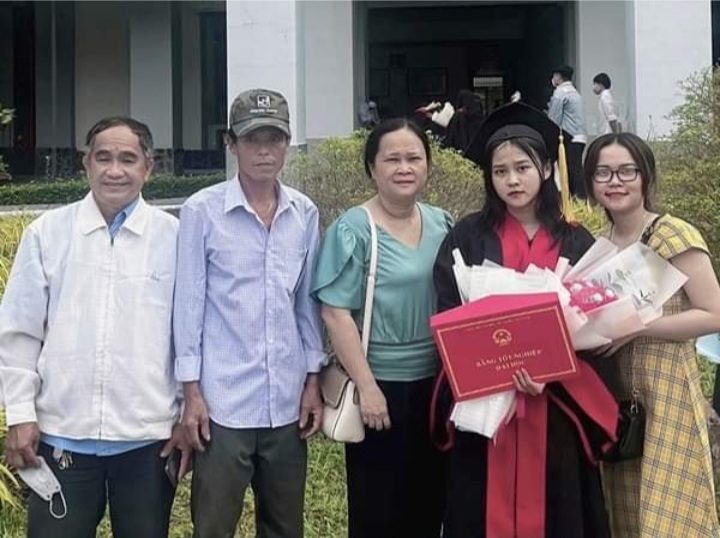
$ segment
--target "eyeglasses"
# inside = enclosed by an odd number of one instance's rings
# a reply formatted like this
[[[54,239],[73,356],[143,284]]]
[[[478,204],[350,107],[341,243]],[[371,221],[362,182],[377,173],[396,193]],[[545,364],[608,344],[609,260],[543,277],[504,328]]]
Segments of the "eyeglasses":
[[[607,183],[611,182],[614,175],[616,175],[621,182],[625,183],[634,181],[637,177],[639,172],[639,168],[632,166],[623,166],[615,170],[605,167],[597,167],[593,174],[593,180],[597,183]]]

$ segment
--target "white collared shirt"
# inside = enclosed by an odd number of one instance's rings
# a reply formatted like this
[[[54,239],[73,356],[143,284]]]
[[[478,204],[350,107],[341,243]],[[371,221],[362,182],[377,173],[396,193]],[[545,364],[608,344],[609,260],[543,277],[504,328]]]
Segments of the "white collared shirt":
[[[609,89],[604,89],[599,95],[598,105],[600,124],[600,134],[607,134],[612,132],[610,124],[611,121],[618,121],[618,113],[617,106]]]
[[[149,206],[141,199],[113,240],[92,195],[88,194],[83,200],[46,213],[27,226],[17,253],[0,309],[0,381],[9,425],[37,421],[42,433],[69,438],[125,441],[167,438],[178,415],[178,387],[173,378],[171,350],[171,318],[176,255],[177,218]]]

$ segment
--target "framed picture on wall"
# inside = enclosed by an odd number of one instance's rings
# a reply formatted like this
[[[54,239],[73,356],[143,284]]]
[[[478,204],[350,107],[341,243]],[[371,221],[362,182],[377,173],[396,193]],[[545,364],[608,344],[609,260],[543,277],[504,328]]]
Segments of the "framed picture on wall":
[[[389,71],[386,69],[370,69],[369,78],[369,96],[373,98],[384,97],[389,96]]]
[[[446,95],[447,89],[447,75],[445,69],[410,69],[408,73],[408,93],[413,96],[429,96]]]

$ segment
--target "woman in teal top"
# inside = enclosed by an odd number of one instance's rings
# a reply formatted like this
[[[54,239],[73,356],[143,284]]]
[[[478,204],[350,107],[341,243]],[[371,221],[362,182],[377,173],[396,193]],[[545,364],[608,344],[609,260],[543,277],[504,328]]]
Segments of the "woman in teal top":
[[[371,211],[378,233],[378,265],[368,355],[365,359],[360,338],[370,253],[370,229],[366,213],[361,207],[353,207],[340,216],[327,230],[321,246],[313,288],[313,296],[322,303],[322,313],[337,356],[357,385],[366,435],[364,442],[346,445],[346,460],[350,538],[439,538],[444,504],[443,460],[430,441],[428,419],[433,379],[439,364],[429,325],[429,317],[437,310],[431,270],[439,247],[453,220],[446,211],[416,201],[425,186],[431,156],[427,136],[418,127],[402,118],[383,121],[370,134],[365,147],[365,171],[377,188],[377,195],[363,204]]]

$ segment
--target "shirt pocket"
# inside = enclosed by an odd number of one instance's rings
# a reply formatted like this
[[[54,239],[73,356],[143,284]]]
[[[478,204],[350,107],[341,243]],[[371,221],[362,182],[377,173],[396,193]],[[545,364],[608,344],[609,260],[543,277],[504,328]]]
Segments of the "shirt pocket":
[[[286,292],[290,295],[294,295],[297,289],[298,284],[304,273],[307,253],[307,249],[302,249],[287,248],[277,251],[275,257],[278,261],[277,269],[279,278]]]
[[[171,309],[173,299],[174,285],[174,272],[166,270],[159,269],[157,270],[150,270],[145,274],[139,275],[135,281],[135,285],[142,289],[141,298],[140,302],[149,306],[165,309]]]

